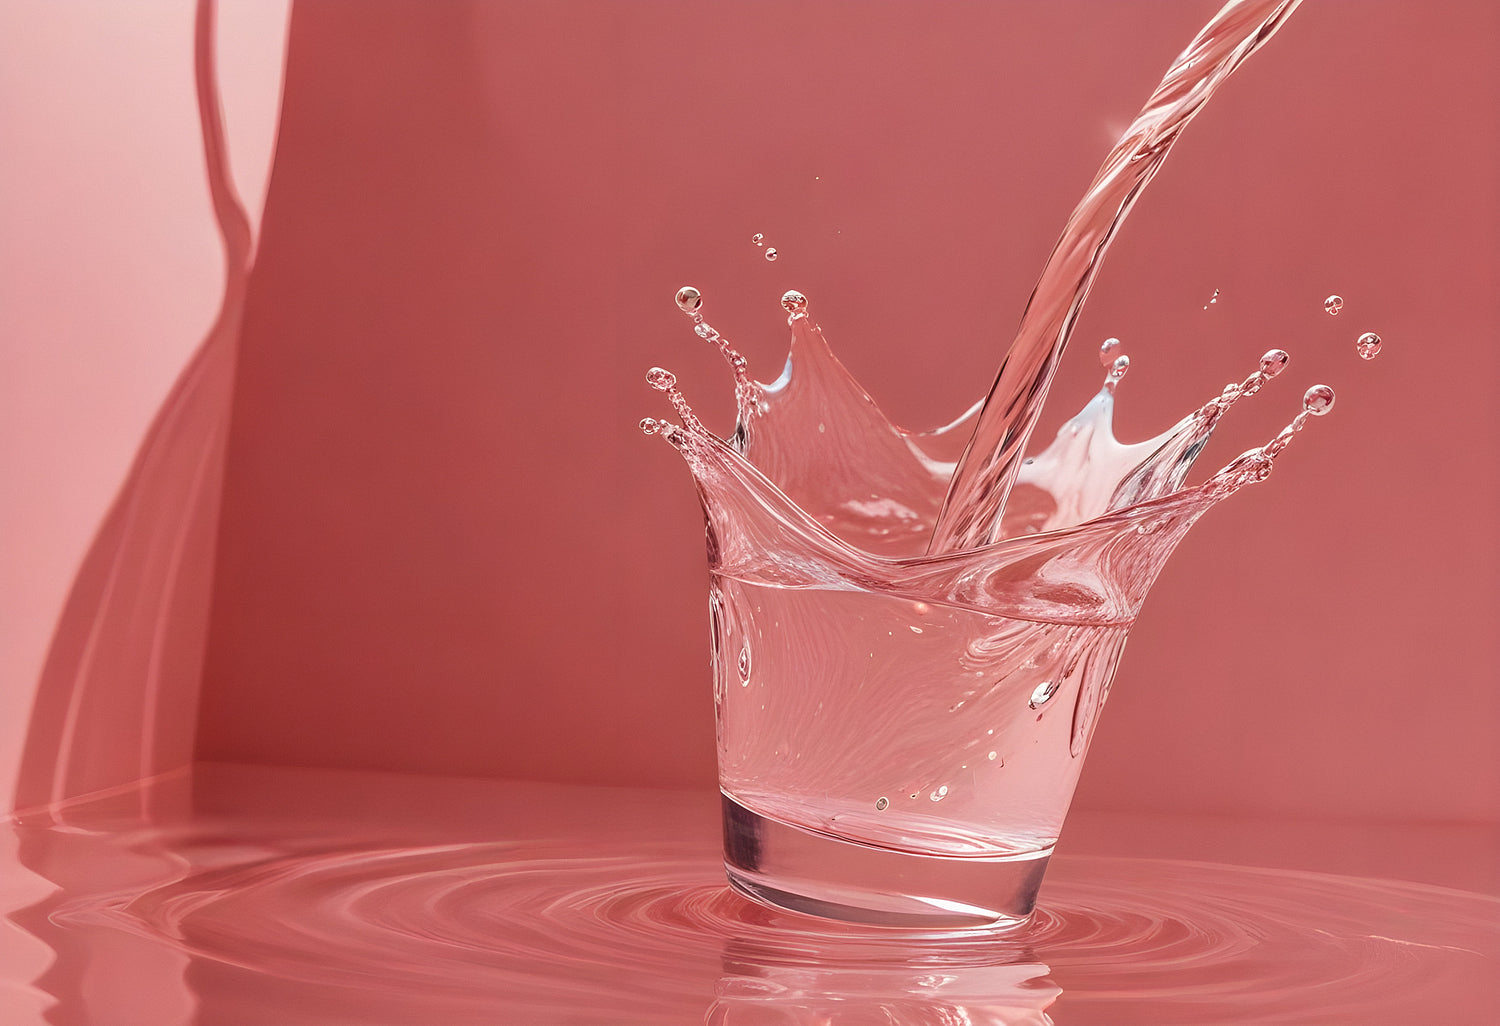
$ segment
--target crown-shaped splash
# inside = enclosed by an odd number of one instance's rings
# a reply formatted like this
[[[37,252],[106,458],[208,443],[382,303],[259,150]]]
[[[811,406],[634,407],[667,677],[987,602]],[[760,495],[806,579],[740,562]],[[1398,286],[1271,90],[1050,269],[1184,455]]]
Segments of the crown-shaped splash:
[[[926,546],[979,406],[944,427],[920,433],[894,425],[835,357],[800,292],[788,292],[782,299],[793,338],[784,371],[769,385],[750,379],[746,359],[703,316],[699,290],[683,287],[677,304],[692,317],[695,333],[717,347],[734,373],[738,420],[727,442],[708,433],[667,371],[653,367],[647,380],[668,396],[679,416],[680,426],[647,417],[641,429],[671,441],[685,456],[699,485],[718,567],[780,581],[844,579],[860,587],[882,587],[1013,615],[1033,615],[1115,621],[1131,619],[1169,554],[1195,520],[1216,502],[1269,474],[1274,460],[1309,418],[1332,409],[1333,390],[1317,384],[1304,395],[1303,409],[1273,441],[1239,456],[1201,485],[1185,489],[1183,482],[1223,414],[1279,376],[1289,356],[1277,348],[1263,355],[1258,368],[1152,439],[1132,444],[1118,442],[1111,428],[1116,392],[1131,366],[1112,338],[1100,350],[1107,372],[1099,393],[1061,428],[1050,445],[1025,459],[1002,516],[996,544],[930,557]],[[1064,578],[1073,584],[1060,595],[1047,582]]]

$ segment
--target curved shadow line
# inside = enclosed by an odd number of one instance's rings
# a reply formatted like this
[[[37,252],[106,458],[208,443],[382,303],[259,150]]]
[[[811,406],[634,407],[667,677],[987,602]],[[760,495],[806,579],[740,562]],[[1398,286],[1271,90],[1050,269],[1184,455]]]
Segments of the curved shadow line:
[[[181,752],[159,752],[164,715],[187,724],[195,713],[207,624],[204,618],[187,644],[196,652],[193,680],[176,679],[175,706],[165,707],[168,647],[186,630],[183,605],[190,585],[197,584],[203,603],[190,613],[201,615],[211,580],[236,351],[254,246],[251,222],[235,190],[230,169],[214,58],[216,0],[198,0],[195,14],[194,74],[210,197],[225,256],[225,286],[218,315],[150,425],[122,487],[105,516],[73,582],[47,654],[32,711],[13,808],[51,808],[87,792],[146,778],[175,767],[161,761],[191,762],[191,725]],[[190,568],[186,564],[190,544],[206,544],[211,557]],[[108,765],[91,767],[95,779],[79,782],[79,771],[91,757]],[[112,752],[89,753],[89,739],[108,739]],[[121,740],[120,727],[132,720],[140,721],[135,737]],[[134,703],[133,714],[121,715],[120,696]],[[147,640],[144,660],[133,659],[142,637]]]

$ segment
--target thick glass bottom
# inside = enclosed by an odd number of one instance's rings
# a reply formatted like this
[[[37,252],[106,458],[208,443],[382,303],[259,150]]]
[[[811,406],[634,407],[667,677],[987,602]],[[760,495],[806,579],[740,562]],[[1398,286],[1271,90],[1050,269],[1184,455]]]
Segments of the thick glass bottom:
[[[1024,924],[1031,913],[1052,849],[998,857],[968,857],[916,854],[845,840],[775,821],[748,809],[727,794],[722,797],[725,863],[731,887],[748,897],[776,907],[847,921],[906,928],[1004,928]]]

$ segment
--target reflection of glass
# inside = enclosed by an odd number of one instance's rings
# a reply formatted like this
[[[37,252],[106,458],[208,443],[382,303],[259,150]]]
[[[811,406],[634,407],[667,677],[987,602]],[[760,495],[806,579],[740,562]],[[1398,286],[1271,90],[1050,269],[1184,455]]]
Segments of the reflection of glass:
[[[934,944],[908,938],[883,945],[849,943],[844,951],[828,942],[796,953],[755,941],[731,940],[724,949],[725,976],[718,985],[716,999],[704,1021],[711,1026],[862,1026],[876,1022],[890,1026],[1050,1026],[1052,1020],[1045,1012],[1062,991],[1046,977],[1048,967],[1036,961],[1003,961],[1017,952],[996,951],[993,945]]]

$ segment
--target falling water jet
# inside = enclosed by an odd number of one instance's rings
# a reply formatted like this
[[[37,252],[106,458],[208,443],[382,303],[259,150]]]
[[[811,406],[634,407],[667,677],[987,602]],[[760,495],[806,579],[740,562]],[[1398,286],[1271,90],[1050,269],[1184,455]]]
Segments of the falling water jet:
[[[933,555],[972,548],[997,539],[1003,530],[1003,511],[1056,368],[1108,247],[1134,204],[1159,169],[1179,135],[1224,80],[1282,26],[1301,0],[1231,0],[1183,51],[1109,156],[1073,213],[1034,290],[1015,337],[973,427],[972,438],[953,475],[928,548]]]

